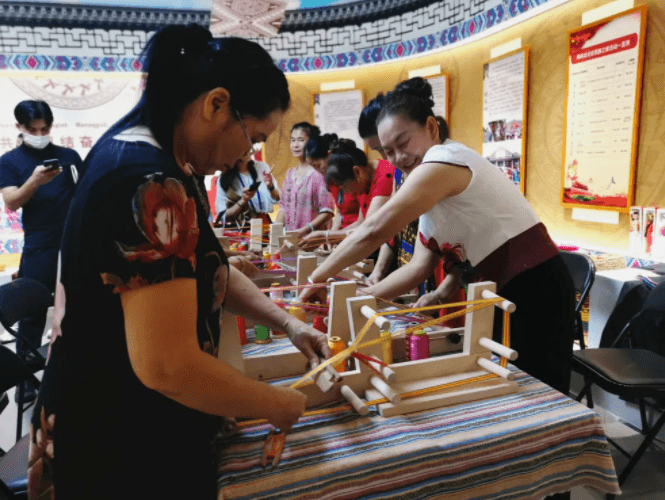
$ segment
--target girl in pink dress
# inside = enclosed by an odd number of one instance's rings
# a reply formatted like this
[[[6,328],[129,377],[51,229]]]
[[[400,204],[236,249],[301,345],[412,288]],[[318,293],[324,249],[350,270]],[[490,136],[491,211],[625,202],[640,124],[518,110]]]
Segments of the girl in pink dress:
[[[298,230],[301,238],[319,228],[326,228],[334,213],[334,207],[332,195],[327,188],[323,175],[303,160],[304,147],[309,138],[320,134],[319,128],[303,121],[293,126],[291,133],[291,152],[298,161],[298,165],[288,170],[283,185],[280,204],[280,209],[276,222],[284,223],[286,231]]]

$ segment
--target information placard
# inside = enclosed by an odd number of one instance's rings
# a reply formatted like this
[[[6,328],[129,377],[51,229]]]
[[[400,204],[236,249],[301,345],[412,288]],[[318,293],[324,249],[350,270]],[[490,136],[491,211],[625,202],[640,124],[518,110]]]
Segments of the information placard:
[[[358,132],[358,121],[362,110],[364,106],[364,94],[362,90],[350,90],[348,91],[336,91],[313,94],[313,108],[314,124],[320,128],[322,133],[335,133],[338,137],[351,139],[356,142],[357,147],[364,150],[364,146],[363,141]]]
[[[528,80],[529,47],[524,47],[499,57],[492,59],[484,64],[483,79],[483,156],[503,172],[520,188],[521,192],[525,193],[525,172]]]
[[[634,191],[646,24],[647,6],[644,5],[568,32],[568,61],[566,71],[566,97],[561,198],[562,205],[568,207],[584,207],[628,212],[634,201]]]
[[[432,76],[426,78],[432,87],[434,103],[433,111],[435,115],[443,117],[449,125],[449,94],[450,90],[449,79],[449,75],[444,73],[444,74]]]

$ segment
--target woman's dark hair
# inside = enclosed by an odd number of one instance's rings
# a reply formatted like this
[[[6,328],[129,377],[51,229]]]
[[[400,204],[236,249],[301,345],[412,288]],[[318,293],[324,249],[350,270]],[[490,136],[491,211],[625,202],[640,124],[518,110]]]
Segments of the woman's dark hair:
[[[369,163],[365,153],[357,147],[354,141],[349,139],[340,139],[331,145],[331,155],[328,161],[328,166],[325,177],[326,183],[338,186],[344,183],[356,179],[352,168],[355,166],[365,167]]]
[[[365,140],[378,135],[377,128],[377,118],[387,98],[384,94],[380,93],[365,106],[362,111],[359,119],[358,126],[359,135]]]
[[[321,133],[320,128],[308,122],[299,122],[292,126],[291,133],[295,130],[299,129],[304,131],[310,139],[319,136]]]
[[[39,100],[24,100],[17,105],[14,110],[14,115],[17,123],[25,127],[28,127],[32,121],[43,119],[48,127],[52,126],[54,120],[51,108],[46,102]]]
[[[225,194],[231,186],[231,185],[235,178],[239,176],[239,167],[237,162],[233,167],[220,175],[220,184]],[[257,173],[254,160],[250,159],[247,164],[249,172],[252,178],[252,182],[256,182],[258,178],[258,173]]]
[[[433,108],[434,104],[432,88],[429,82],[425,79],[421,77],[416,77],[399,83],[392,92],[388,94],[386,101],[379,113],[376,121],[376,125],[386,117],[398,115],[404,116],[417,123],[424,126],[430,116],[434,117]],[[442,123],[446,123],[444,119],[440,117],[436,117],[438,123],[440,128],[440,139],[443,141],[448,138],[447,123],[445,127],[446,134],[444,138],[441,128]]]
[[[276,67],[269,54],[258,44],[245,39],[233,37],[213,38],[210,31],[198,25],[192,24],[188,26],[168,26],[157,32],[148,42],[143,52],[144,68],[147,72],[144,91],[140,100],[133,110],[106,133],[105,137],[132,126],[145,125],[149,127],[156,139],[166,151],[172,151],[173,129],[179,121],[185,108],[203,94],[216,88],[224,88],[229,91],[231,111],[241,117],[265,118],[275,110],[287,111],[290,103],[288,84],[283,72]]]
[[[334,134],[325,134],[312,137],[306,142],[304,149],[304,159],[323,159],[327,158],[333,144],[338,140],[338,135]]]

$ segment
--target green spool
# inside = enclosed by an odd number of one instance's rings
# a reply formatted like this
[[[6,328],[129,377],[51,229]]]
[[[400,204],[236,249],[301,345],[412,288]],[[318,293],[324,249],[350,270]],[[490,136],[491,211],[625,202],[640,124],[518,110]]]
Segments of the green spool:
[[[267,327],[260,325],[255,325],[255,332],[256,336],[255,338],[255,342],[260,343],[264,343],[271,342],[272,338],[271,340],[269,329]]]

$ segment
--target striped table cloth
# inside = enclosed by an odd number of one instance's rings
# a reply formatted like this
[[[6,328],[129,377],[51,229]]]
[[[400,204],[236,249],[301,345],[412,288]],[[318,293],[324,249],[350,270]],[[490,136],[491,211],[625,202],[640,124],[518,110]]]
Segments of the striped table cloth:
[[[540,499],[547,495],[583,486],[614,494],[620,493],[612,458],[598,417],[594,412],[514,368],[518,374],[519,392],[507,396],[385,419],[372,411],[367,418],[346,410],[335,414],[302,418],[287,439],[281,462],[276,469],[260,467],[263,443],[269,429],[267,425],[244,429],[240,436],[220,439],[217,444],[219,499],[309,499],[316,500],[369,499]]]

